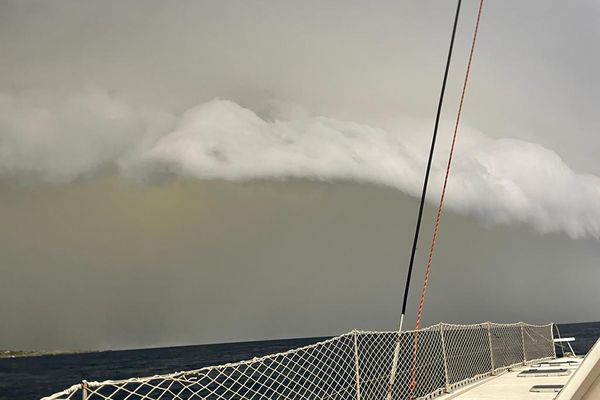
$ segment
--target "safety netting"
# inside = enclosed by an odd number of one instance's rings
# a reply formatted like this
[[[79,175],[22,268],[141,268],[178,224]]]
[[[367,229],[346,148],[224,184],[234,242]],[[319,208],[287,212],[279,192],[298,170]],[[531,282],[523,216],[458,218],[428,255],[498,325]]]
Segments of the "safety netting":
[[[416,331],[391,332],[355,331],[311,345],[250,360],[163,375],[97,382],[82,382],[41,400],[77,399],[90,400],[314,400],[318,399],[345,400],[392,400],[432,398],[474,381],[502,372],[512,367],[555,357],[552,325],[498,324],[488,322],[474,325],[439,324]]]

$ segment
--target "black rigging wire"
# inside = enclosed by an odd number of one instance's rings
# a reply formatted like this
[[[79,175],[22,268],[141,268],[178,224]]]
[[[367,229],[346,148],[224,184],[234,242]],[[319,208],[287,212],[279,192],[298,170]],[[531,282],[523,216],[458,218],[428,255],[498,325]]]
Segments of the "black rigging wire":
[[[406,309],[416,250],[418,243],[421,224],[428,184],[435,147],[441,114],[446,86],[452,55],[462,0],[458,0],[455,15],[450,43],[443,78],[436,115],[429,156],[421,196],[419,210],[410,259],[405,286],[401,317],[399,330],[402,330],[402,324]]]

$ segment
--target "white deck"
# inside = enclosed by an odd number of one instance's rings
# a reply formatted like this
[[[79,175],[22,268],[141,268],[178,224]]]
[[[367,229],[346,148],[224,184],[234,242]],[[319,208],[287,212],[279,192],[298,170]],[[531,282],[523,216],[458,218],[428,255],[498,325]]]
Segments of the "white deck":
[[[438,399],[449,400],[449,399],[464,400],[504,400],[508,399],[517,400],[545,400],[554,399],[558,393],[544,393],[530,392],[531,387],[535,385],[550,385],[557,384],[564,385],[577,368],[579,364],[571,366],[567,365],[555,366],[544,366],[540,367],[524,366],[515,367],[508,372],[495,376],[490,377],[459,389],[451,393],[438,397]],[[541,368],[546,369],[563,368],[569,370],[571,374],[564,376],[538,377],[517,377],[518,373],[524,370],[533,368]],[[582,358],[559,358],[551,362],[573,360],[581,363]]]

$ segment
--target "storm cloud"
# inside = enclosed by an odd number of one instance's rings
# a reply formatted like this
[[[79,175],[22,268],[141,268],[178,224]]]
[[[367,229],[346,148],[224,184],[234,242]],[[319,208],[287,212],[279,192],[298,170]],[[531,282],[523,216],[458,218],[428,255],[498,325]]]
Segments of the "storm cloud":
[[[233,181],[296,178],[330,181],[342,180],[390,186],[412,196],[419,196],[427,152],[426,141],[418,139],[427,136],[428,123],[411,129],[403,125],[387,129],[325,117],[308,117],[286,120],[265,120],[252,111],[231,101],[215,99],[191,108],[177,117],[165,112],[135,107],[98,89],[89,90],[60,99],[31,94],[0,97],[0,176],[65,184],[76,179],[97,177],[104,170],[117,169],[132,182],[157,184],[169,178],[218,179]],[[459,148],[451,177],[448,204],[449,208],[462,214],[475,216],[485,224],[527,223],[540,233],[564,232],[573,237],[600,236],[600,178],[589,174],[579,174],[570,169],[556,153],[537,144],[516,139],[493,139],[471,129],[462,129]],[[434,165],[430,201],[436,202],[445,164],[442,156]]]

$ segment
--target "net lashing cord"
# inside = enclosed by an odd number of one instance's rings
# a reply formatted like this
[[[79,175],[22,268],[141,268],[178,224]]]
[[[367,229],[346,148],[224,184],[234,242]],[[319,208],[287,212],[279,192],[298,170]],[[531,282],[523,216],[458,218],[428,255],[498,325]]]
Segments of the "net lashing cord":
[[[393,386],[390,398],[394,400],[408,400],[412,393],[417,397],[430,399],[515,366],[555,358],[552,325],[498,324],[488,322],[472,325],[438,324],[421,330],[418,369],[419,382],[414,394],[409,389],[411,366],[410,356],[413,346],[413,331],[396,332],[355,331],[314,344],[249,360],[162,375],[97,382],[82,382],[42,400],[254,400],[278,399],[297,400],[371,400],[384,398],[388,390],[388,380],[395,347],[399,342],[401,355],[396,382]]]
[[[424,280],[421,293],[416,319],[413,352],[413,368],[411,384],[411,393],[417,385],[416,369],[418,345],[418,336],[426,295],[427,287],[431,270],[433,257],[437,241],[448,181],[458,132],[467,88],[479,29],[484,0],[480,0],[469,55],[460,98],[459,106],[455,122],[451,145],[446,167],[442,190],[438,206],[432,239],[429,251]]]

